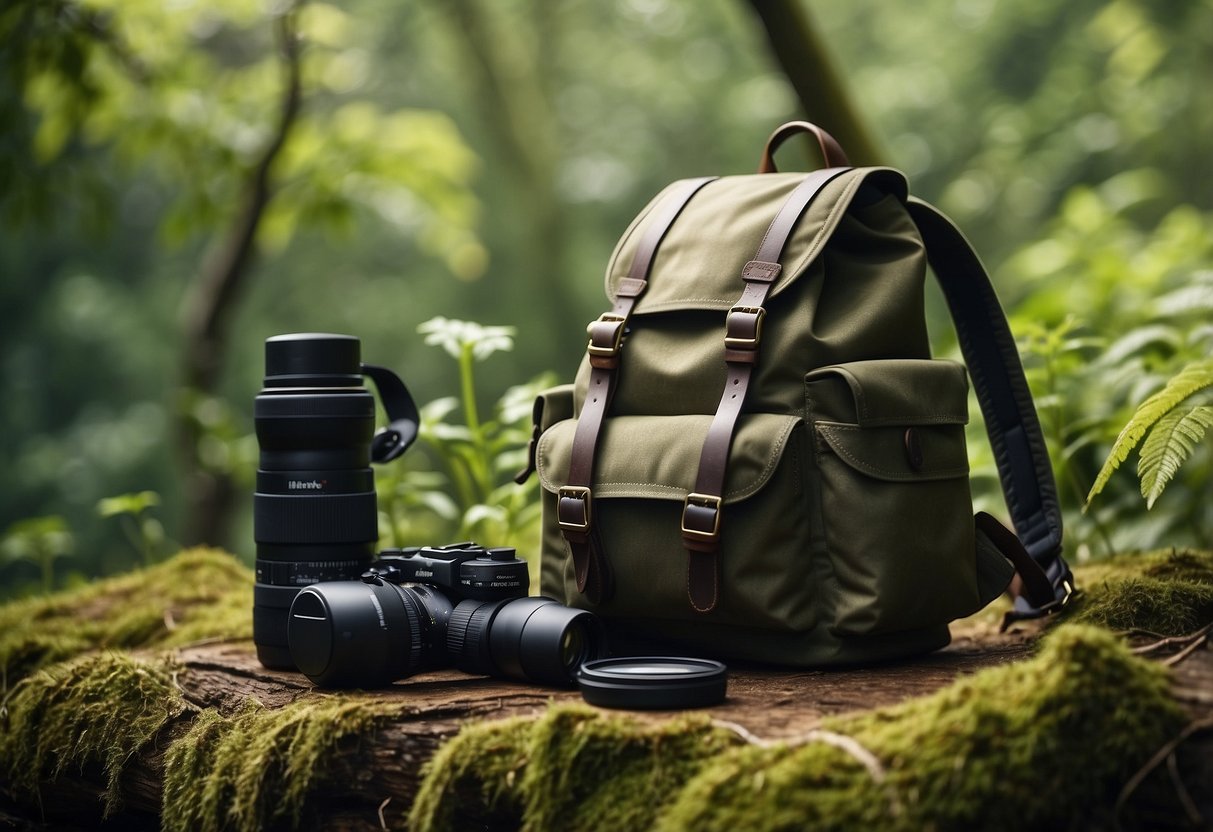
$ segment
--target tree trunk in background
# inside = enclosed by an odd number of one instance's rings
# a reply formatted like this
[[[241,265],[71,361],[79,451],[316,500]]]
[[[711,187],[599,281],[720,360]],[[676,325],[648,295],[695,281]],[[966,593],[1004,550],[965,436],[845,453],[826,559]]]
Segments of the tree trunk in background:
[[[209,253],[186,295],[183,307],[183,360],[181,397],[174,410],[175,430],[185,498],[185,516],[181,533],[182,544],[227,544],[236,495],[231,473],[204,465],[198,450],[206,430],[197,417],[197,405],[215,394],[222,376],[230,322],[241,293],[252,272],[257,230],[274,191],[270,171],[298,116],[301,102],[300,58],[292,7],[279,18],[278,36],[285,77],[275,129],[261,155],[247,173],[234,220],[219,244]]]
[[[527,21],[515,20],[516,27],[493,26],[492,6],[475,0],[432,0],[432,7],[444,17],[451,36],[463,52],[470,79],[470,93],[476,105],[485,134],[504,163],[501,172],[510,184],[510,203],[488,206],[487,214],[515,225],[518,235],[529,241],[519,249],[543,254],[528,262],[511,264],[514,273],[507,275],[513,290],[533,300],[531,321],[564,321],[577,306],[568,284],[568,210],[556,192],[562,145],[544,81],[551,71],[545,68],[549,40],[555,37],[556,12],[543,2],[532,2]],[[520,42],[516,28],[533,30],[535,44]]]
[[[814,25],[804,0],[747,0],[762,23],[774,56],[796,93],[807,118],[829,132],[839,141],[852,163],[858,165],[876,165],[888,163],[888,158],[859,114],[844,80],[840,75],[825,43]]]

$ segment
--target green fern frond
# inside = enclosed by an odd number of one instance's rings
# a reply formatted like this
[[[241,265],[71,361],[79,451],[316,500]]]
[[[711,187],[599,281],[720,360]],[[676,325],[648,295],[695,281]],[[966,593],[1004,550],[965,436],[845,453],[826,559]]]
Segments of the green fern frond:
[[[1168,413],[1157,422],[1142,444],[1138,467],[1142,496],[1147,500],[1147,509],[1151,508],[1180,467],[1193,452],[1204,437],[1207,430],[1213,427],[1213,406],[1203,405],[1185,409],[1177,408]]]
[[[1213,386],[1213,359],[1189,364],[1170,380],[1163,389],[1151,396],[1142,403],[1117,438],[1087,497],[1085,509],[1102,490],[1114,472],[1152,427],[1189,397],[1203,389]]]

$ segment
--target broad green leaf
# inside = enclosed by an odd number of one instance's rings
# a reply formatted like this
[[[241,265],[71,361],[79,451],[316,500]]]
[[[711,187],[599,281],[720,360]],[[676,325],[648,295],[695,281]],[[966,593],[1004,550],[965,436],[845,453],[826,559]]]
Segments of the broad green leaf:
[[[157,493],[150,491],[126,494],[102,499],[97,504],[96,509],[99,515],[106,518],[125,514],[136,515],[151,507],[159,505],[161,499]]]
[[[1152,507],[1169,482],[1203,439],[1207,430],[1213,427],[1213,406],[1201,405],[1188,409],[1176,408],[1160,419],[1149,433],[1142,445],[1138,467],[1142,497],[1146,499],[1148,509]]]
[[[439,491],[428,491],[421,494],[421,503],[440,517],[446,520],[453,520],[458,516],[459,510],[456,504],[446,493]]]
[[[1178,349],[1182,342],[1182,334],[1171,326],[1160,324],[1152,324],[1131,330],[1114,341],[1100,357],[1096,363],[1100,366],[1110,366],[1119,365],[1147,347],[1158,345],[1170,350]]]

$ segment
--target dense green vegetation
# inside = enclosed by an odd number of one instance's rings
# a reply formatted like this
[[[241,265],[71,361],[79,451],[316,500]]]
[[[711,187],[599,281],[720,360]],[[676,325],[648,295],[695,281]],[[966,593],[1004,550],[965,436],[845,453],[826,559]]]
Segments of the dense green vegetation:
[[[199,504],[236,521],[203,528],[250,559],[249,493],[255,457],[249,412],[261,379],[263,338],[286,331],[342,331],[363,337],[365,359],[398,368],[428,410],[425,446],[383,474],[384,536],[426,542],[467,532],[524,540],[530,500],[485,464],[486,450],[517,446],[526,383],[546,372],[569,379],[584,347],[583,325],[603,307],[600,275],[615,240],[635,211],[672,177],[752,171],[767,132],[804,110],[769,47],[759,19],[745,0],[502,0],[168,3],[151,0],[13,0],[0,13],[0,457],[7,475],[0,483],[1,593],[115,571],[199,540]],[[1084,514],[1083,507],[1116,437],[1138,407],[1186,367],[1207,365],[1213,336],[1213,236],[1209,235],[1212,125],[1213,2],[927,0],[909,5],[802,2],[880,152],[968,230],[992,269],[1022,341],[1066,502],[1069,544],[1082,557],[1135,548],[1210,543],[1208,385],[1181,404],[1185,428],[1157,438],[1142,497],[1130,472],[1113,473]],[[437,316],[513,328],[512,344],[475,363],[479,411],[468,409],[467,359],[447,360],[418,328]],[[998,503],[989,456],[973,441],[980,503]],[[939,313],[938,350],[954,349]],[[1174,477],[1163,494],[1156,475],[1164,463]],[[103,498],[158,494],[100,508]]]

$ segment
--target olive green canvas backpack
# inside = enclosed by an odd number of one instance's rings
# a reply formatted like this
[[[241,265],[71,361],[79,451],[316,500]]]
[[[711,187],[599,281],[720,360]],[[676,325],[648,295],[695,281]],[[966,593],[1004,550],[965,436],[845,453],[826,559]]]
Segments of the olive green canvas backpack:
[[[542,594],[598,613],[624,650],[675,649],[701,655],[809,666],[877,660],[933,650],[949,642],[948,622],[975,612],[1005,590],[1017,570],[1015,618],[1041,615],[1062,605],[1072,592],[1072,574],[1061,557],[1061,517],[1045,444],[1011,333],[986,273],[960,232],[936,209],[909,196],[904,175],[889,168],[850,168],[835,140],[812,124],[794,121],[771,134],[758,174],[678,181],[657,195],[625,231],[606,269],[606,292],[614,307],[589,325],[589,347],[574,383],[543,393],[537,402],[532,460],[543,484]],[[983,410],[1015,534],[987,515],[973,516],[964,433],[970,376]],[[967,366],[930,357],[922,296],[928,262],[943,287]],[[828,167],[806,174],[777,173],[771,156],[782,140],[801,131],[816,136]]]

